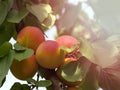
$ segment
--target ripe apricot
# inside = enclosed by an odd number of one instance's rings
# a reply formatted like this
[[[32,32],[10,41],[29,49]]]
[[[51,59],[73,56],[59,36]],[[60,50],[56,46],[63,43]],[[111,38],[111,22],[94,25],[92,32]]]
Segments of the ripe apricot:
[[[26,59],[21,61],[15,60],[13,62],[10,68],[11,73],[17,78],[21,80],[24,80],[28,78],[32,78],[34,76],[38,69],[38,65],[36,61],[35,55],[34,55],[30,56],[30,57]]]
[[[43,32],[38,28],[33,26],[28,26],[26,27],[25,27],[18,33],[17,40],[20,44],[26,47],[30,48],[34,50],[36,50],[40,43],[41,43],[46,40],[45,39]]]
[[[65,52],[65,58],[70,58],[75,60],[76,59],[77,60],[81,54],[80,53],[79,46],[80,48],[78,40],[72,36],[68,35],[63,35],[59,37],[55,40],[58,42],[58,43],[60,47],[62,46],[66,47],[66,50],[64,50]],[[67,49],[71,50],[68,52]],[[74,48],[74,46],[75,46],[75,47]]]
[[[63,51],[65,51],[65,56],[66,58],[70,58],[77,59],[78,58],[80,53],[79,48],[80,47],[79,44],[78,40],[72,36],[68,35],[63,35],[59,37],[55,40],[58,42],[58,43],[60,47],[62,46],[66,47],[66,50]],[[67,49],[69,49],[69,53],[67,50]],[[75,46],[75,47],[74,48],[74,46]]]
[[[77,39],[72,36],[68,35],[63,35],[59,37],[56,39],[56,40],[60,46],[64,46],[68,48],[70,48],[74,45],[78,44],[78,43]]]
[[[60,50],[59,46],[57,42],[52,40],[47,40],[45,41],[39,45],[39,46],[36,52],[36,58],[39,64],[40,65],[45,68],[52,69],[54,69],[60,66],[64,61],[64,53],[63,55],[61,48]]]

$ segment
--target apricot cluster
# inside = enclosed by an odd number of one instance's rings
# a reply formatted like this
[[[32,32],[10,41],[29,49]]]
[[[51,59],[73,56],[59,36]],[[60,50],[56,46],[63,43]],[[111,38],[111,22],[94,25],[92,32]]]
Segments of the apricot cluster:
[[[33,49],[35,52],[38,47],[40,43],[41,44],[44,40],[45,42],[45,38],[43,33],[39,28],[31,26],[26,26],[28,27],[25,27],[18,33],[17,38],[17,42],[23,46],[29,48]],[[31,57],[25,59],[25,60],[20,61],[16,60],[14,60],[10,68],[11,71],[13,75],[17,78],[21,80],[26,80],[24,79],[30,78],[34,76],[38,69],[38,63],[37,63],[35,55],[34,55],[30,56]]]
[[[27,26],[25,27],[18,33],[17,38],[17,42],[21,45],[28,48],[33,49],[35,53],[33,54],[35,55],[29,56],[31,57],[25,59],[25,60],[20,61],[16,60],[14,60],[10,68],[11,71],[13,75],[17,78],[21,80],[26,80],[24,79],[30,78],[34,76],[38,69],[39,65],[45,68],[50,69],[54,69],[60,66],[64,61],[64,55],[57,42],[52,40],[45,40],[45,37],[43,32],[37,27],[31,26]]]
[[[69,82],[64,80],[61,75],[61,71],[62,67],[72,61],[78,60],[77,59],[77,54],[79,51],[78,46],[77,46],[71,51],[70,51],[73,46],[78,45],[78,43],[77,39],[73,37],[68,35],[64,35],[59,37],[55,40],[45,40],[45,37],[43,32],[39,28],[32,26],[26,26],[28,27],[24,27],[18,34],[17,38],[17,42],[23,46],[34,50],[34,54],[28,58],[25,58],[27,59],[21,61],[15,60],[13,62],[10,68],[11,71],[13,75],[17,78],[21,80],[24,80],[28,78],[32,78],[38,70],[39,65],[40,66],[47,69],[55,69],[56,72],[59,79],[64,83],[69,86],[74,86],[78,85],[80,82]],[[65,47],[65,49],[62,48],[60,47]],[[70,49],[67,51],[66,49],[68,49]],[[57,71],[56,69],[57,67]],[[72,83],[72,85],[70,84]]]

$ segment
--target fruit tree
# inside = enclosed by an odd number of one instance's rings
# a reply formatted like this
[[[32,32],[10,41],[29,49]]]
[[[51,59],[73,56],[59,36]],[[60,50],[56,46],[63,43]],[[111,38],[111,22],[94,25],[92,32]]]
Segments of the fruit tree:
[[[22,81],[26,81],[26,83],[24,84],[15,81],[15,83],[11,86],[10,90],[39,90],[39,87],[43,87],[47,90],[100,90],[98,89],[107,90],[120,90],[120,44],[119,40],[120,38],[120,34],[116,30],[113,32],[114,23],[109,26],[107,20],[111,21],[112,18],[108,19],[112,14],[115,20],[119,22],[120,18],[118,18],[119,14],[115,12],[116,8],[109,9],[108,7],[112,7],[113,3],[112,3],[106,7],[106,3],[104,6],[103,0],[43,0],[0,0],[0,88],[4,86],[9,69],[13,76],[14,77]],[[49,38],[47,31],[54,38],[54,40]],[[50,33],[53,31],[53,26],[55,29],[54,35]],[[15,43],[10,42],[11,38],[15,40]],[[111,32],[110,29],[105,27],[113,27]],[[119,6],[116,2],[116,7],[120,7]],[[100,8],[104,7],[104,10]],[[43,80],[39,79],[43,77]],[[33,77],[36,76],[36,78]]]

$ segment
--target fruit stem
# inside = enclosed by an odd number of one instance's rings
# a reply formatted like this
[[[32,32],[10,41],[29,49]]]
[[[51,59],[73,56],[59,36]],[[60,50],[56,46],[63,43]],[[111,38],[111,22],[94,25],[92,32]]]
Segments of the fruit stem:
[[[38,71],[37,76],[37,81],[38,83],[39,79],[40,76]],[[38,86],[36,86],[36,90],[38,90]]]

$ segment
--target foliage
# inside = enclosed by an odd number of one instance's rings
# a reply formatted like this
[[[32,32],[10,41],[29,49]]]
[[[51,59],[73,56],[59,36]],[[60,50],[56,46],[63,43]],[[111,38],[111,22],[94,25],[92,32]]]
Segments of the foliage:
[[[36,53],[36,51],[26,47],[17,42],[16,38],[22,28],[28,26],[35,26],[41,29],[44,34],[46,32],[54,26],[57,31],[55,39],[62,35],[70,35],[74,37],[78,40],[79,44],[79,49],[78,59],[74,61],[69,61],[62,66],[58,68],[54,69],[47,69],[40,66],[37,74],[37,80],[30,78],[25,80],[28,84],[21,84],[18,82],[14,83],[10,90],[32,90],[35,88],[38,90],[38,87],[46,87],[47,90],[67,90],[68,85],[61,80],[60,79],[61,77],[66,80],[68,82],[80,81],[79,85],[77,85],[80,89],[85,90],[96,90],[99,88],[106,90],[120,90],[120,60],[119,62],[120,56],[120,41],[119,43],[120,36],[118,31],[120,27],[119,26],[119,20],[120,13],[118,9],[119,5],[119,1],[111,1],[105,0],[107,1],[99,0],[77,0],[80,2],[75,5],[69,2],[69,0],[0,0],[0,87],[3,86],[7,76],[6,76],[14,59],[21,61],[27,58]],[[91,20],[88,15],[83,8],[84,4],[94,9],[94,16]],[[78,46],[76,45],[71,48],[69,48],[62,46],[61,49],[65,52],[75,54],[75,48]],[[11,42],[9,42],[11,38],[14,38],[16,42],[13,46]],[[57,76],[56,71],[60,69],[60,76],[62,77]],[[45,80],[39,80],[39,77],[45,78]],[[106,2],[108,5],[108,2],[112,2],[106,7]],[[114,18],[114,23],[113,21]],[[30,42],[33,43],[35,42]]]
[[[14,57],[13,56],[13,51],[9,50],[11,51],[5,56],[1,58],[0,59],[0,77],[1,75],[0,80],[0,87],[2,85],[2,81],[4,81],[4,79],[8,72],[10,66],[12,62]]]
[[[30,87],[26,84],[21,84],[18,82],[14,83],[14,84],[11,88],[10,90],[30,90]]]
[[[33,55],[34,51],[32,49],[26,48],[17,43],[13,46],[15,47],[14,50],[14,59],[18,60],[19,61],[23,60],[27,58],[32,55]]]

